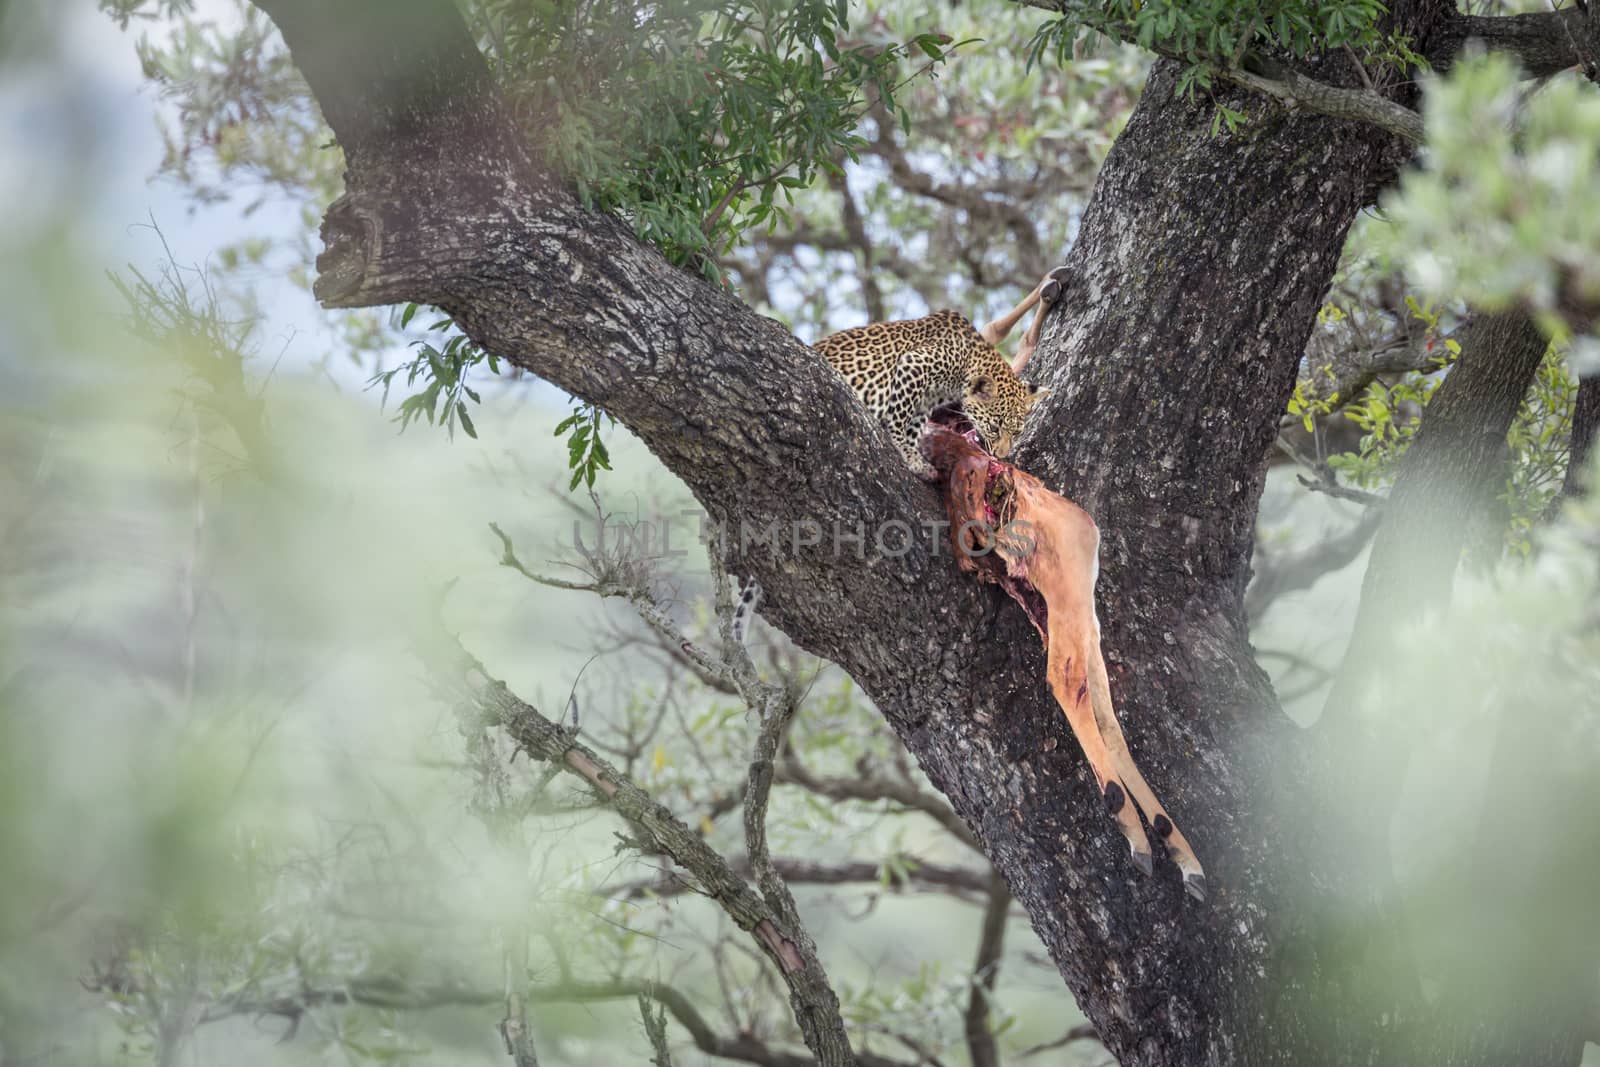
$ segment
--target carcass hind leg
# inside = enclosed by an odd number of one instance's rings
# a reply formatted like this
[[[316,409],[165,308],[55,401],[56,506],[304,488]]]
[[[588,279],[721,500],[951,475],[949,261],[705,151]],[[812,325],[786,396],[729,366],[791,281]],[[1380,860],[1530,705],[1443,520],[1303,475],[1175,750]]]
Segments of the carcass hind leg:
[[[1010,364],[1015,373],[1021,374],[1036,349],[1041,333],[1043,321],[1049,309],[1059,298],[1064,288],[1068,275],[1067,267],[1056,267],[1048,274],[1035,291],[1037,298],[1037,309],[1032,320],[1019,345],[1017,351]]]
[[[1037,305],[1041,305],[1041,311],[1058,299],[1068,273],[1067,268],[1058,266],[1050,271],[1033,290],[1008,312],[984,325],[979,332],[987,343],[997,346],[1003,341],[1026,313]],[[1030,331],[1037,338],[1036,326]]]
[[[1088,654],[1093,647],[1086,639],[1093,635],[1083,618],[1066,618],[1051,604],[1048,647],[1048,677],[1053,692],[1093,772],[1109,812],[1115,819],[1129,843],[1133,861],[1143,873],[1150,874],[1153,867],[1151,850],[1135,809],[1098,728],[1089,695]]]
[[[1203,870],[1189,843],[1156,797],[1132,758],[1112,704],[1105,665],[1096,640],[1092,649],[1088,671],[1090,697],[1099,734],[1119,774],[1130,790],[1134,800],[1143,812],[1157,838],[1163,841],[1182,874],[1185,890],[1198,901],[1205,898],[1206,884]]]

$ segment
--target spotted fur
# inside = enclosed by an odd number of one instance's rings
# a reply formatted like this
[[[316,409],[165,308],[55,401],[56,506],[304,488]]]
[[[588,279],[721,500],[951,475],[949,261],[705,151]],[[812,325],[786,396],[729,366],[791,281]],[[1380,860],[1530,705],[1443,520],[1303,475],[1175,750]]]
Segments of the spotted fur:
[[[988,343],[969,320],[955,311],[943,310],[918,319],[874,324],[839,332],[818,340],[814,346],[849,384],[871,413],[887,426],[908,464],[921,475],[930,476],[932,468],[916,447],[919,434],[931,411],[957,401],[993,455],[1008,456],[1029,412],[1049,391],[1031,387],[1020,379],[998,349]]]
[[[739,600],[731,623],[732,641],[739,646],[744,644],[750,619],[758,604],[763,591],[759,583],[752,577],[744,580],[741,586]]]

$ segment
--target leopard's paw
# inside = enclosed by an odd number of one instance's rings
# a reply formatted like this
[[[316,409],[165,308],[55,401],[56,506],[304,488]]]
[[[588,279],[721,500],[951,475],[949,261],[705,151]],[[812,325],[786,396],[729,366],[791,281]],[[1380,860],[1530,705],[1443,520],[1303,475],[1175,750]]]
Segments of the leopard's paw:
[[[907,460],[908,465],[912,471],[920,480],[929,484],[936,484],[940,477],[938,469],[920,452],[914,456],[908,455]]]

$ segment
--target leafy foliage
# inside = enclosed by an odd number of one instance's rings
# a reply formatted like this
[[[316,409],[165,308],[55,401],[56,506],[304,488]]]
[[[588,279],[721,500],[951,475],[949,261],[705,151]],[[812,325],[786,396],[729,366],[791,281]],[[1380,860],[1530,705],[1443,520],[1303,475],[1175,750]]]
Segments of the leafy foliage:
[[[1238,3],[1233,0],[1113,0],[1097,3],[1067,0],[1059,16],[1040,25],[1030,45],[1030,63],[1051,55],[1062,63],[1094,48],[1099,38],[1120,39],[1186,64],[1176,89],[1190,98],[1213,87],[1218,70],[1240,67],[1251,54],[1303,59],[1331,50],[1350,49],[1365,62],[1377,62],[1403,69],[1421,62],[1403,39],[1385,31],[1381,24],[1387,8],[1378,0],[1247,0]],[[1220,104],[1212,132],[1225,122],[1231,130],[1245,116]]]
[[[1534,533],[1547,514],[1551,503],[1562,486],[1570,458],[1571,428],[1578,383],[1561,349],[1553,344],[1544,357],[1530,389],[1507,435],[1511,463],[1506,486],[1502,497],[1507,517],[1505,540],[1508,551],[1525,558],[1532,556]]]
[[[592,489],[599,470],[611,470],[610,457],[601,438],[602,419],[614,423],[614,419],[597,406],[574,398],[573,402],[578,409],[556,426],[555,435],[567,434],[568,464],[572,473],[568,489],[575,490],[580,483]]]
[[[944,59],[949,38],[921,32],[909,40],[840,44],[848,28],[846,3],[829,0],[753,3],[736,0],[672,0],[643,7],[618,0],[573,5],[515,0],[484,0],[473,9],[475,25],[524,126],[551,161],[573,178],[586,202],[629,219],[640,237],[674,260],[719,277],[714,258],[752,228],[784,222],[795,191],[804,188],[821,169],[837,169],[841,158],[854,158],[862,142],[855,128],[873,98],[894,109],[898,59],[919,54],[931,65]]]
[[[1032,24],[1010,0],[974,0],[938,11],[938,29],[965,44],[957,57],[928,77],[915,76],[927,64],[920,52],[900,57],[896,101],[905,111],[900,117],[870,104],[860,131],[866,140],[857,160],[844,159],[842,175],[824,169],[806,190],[795,190],[788,223],[774,232],[752,231],[721,259],[744,299],[811,338],[873,319],[909,318],[941,306],[962,309],[975,319],[1000,313],[1033,286],[1068,244],[1095,172],[1136,99],[1150,58],[1132,46],[1116,44],[1067,68],[1026,64]],[[911,39],[926,26],[928,8],[895,0],[855,0],[847,45]]]
[[[480,393],[467,384],[470,371],[483,365],[492,376],[500,373],[500,361],[460,332],[450,317],[442,316],[426,327],[429,333],[451,331],[440,344],[421,339],[411,343],[420,354],[400,365],[377,372],[369,379],[368,388],[381,387],[384,404],[397,381],[413,391],[401,401],[395,417],[403,430],[419,419],[444,428],[452,438],[457,427],[474,440],[478,435],[467,404],[481,404]],[[599,471],[611,469],[609,453],[601,438],[602,424],[615,421],[598,406],[572,398],[578,410],[557,426],[555,436],[567,435],[568,465],[572,473],[569,489],[576,489],[580,483],[592,489]],[[411,302],[398,315],[398,326],[405,330],[422,306]]]
[[[1446,77],[1428,79],[1424,110],[1429,148],[1384,202],[1393,225],[1381,247],[1422,291],[1493,309],[1520,302],[1534,311],[1553,334],[1590,332],[1600,301],[1600,214],[1591,209],[1592,190],[1600,183],[1600,97],[1576,78],[1556,78],[1532,91],[1523,85],[1513,60],[1490,54],[1458,63]]]
[[[1432,355],[1429,367],[1386,379],[1381,377],[1367,384],[1358,397],[1316,392],[1305,379],[1297,384],[1287,410],[1310,433],[1321,423],[1348,421],[1362,431],[1356,448],[1325,456],[1329,468],[1360,488],[1377,489],[1391,485],[1398,462],[1412,444],[1426,407],[1462,349],[1454,338],[1437,337],[1442,316],[1438,308],[1407,295],[1404,303],[1423,330],[1421,344]],[[1562,484],[1569,459],[1572,415],[1578,384],[1562,346],[1551,345],[1507,435],[1507,478],[1499,497],[1503,512],[1505,549],[1524,558],[1532,553],[1532,536]],[[1332,303],[1319,313],[1322,320],[1338,318],[1343,312]]]
[[[468,401],[481,404],[481,395],[467,384],[469,370],[485,364],[491,374],[499,374],[499,360],[458,331],[451,335],[439,347],[424,339],[411,343],[421,353],[415,358],[396,367],[378,372],[369,380],[369,387],[382,386],[385,405],[392,385],[403,374],[407,388],[422,380],[423,387],[402,401],[395,416],[402,429],[421,417],[444,428],[452,436],[457,425],[470,437],[477,438],[476,428],[466,409]],[[399,326],[405,329],[420,306],[412,302],[401,311]],[[429,332],[449,330],[455,324],[449,317],[441,317],[428,327]]]

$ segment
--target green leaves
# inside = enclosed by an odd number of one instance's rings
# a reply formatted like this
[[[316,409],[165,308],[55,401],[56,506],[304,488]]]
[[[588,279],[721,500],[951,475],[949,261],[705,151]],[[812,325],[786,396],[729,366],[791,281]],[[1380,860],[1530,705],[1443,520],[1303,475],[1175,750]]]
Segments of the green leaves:
[[[1428,147],[1383,204],[1393,225],[1384,233],[1380,250],[1424,292],[1494,310],[1518,303],[1530,309],[1551,335],[1592,334],[1600,305],[1600,213],[1592,209],[1593,192],[1600,182],[1600,98],[1578,78],[1559,77],[1534,91],[1526,87],[1513,60],[1494,54],[1457,63],[1447,77],[1428,79],[1424,109]],[[1579,345],[1600,351],[1591,336]]]
[[[1190,99],[1209,91],[1216,71],[1238,67],[1251,52],[1301,60],[1328,51],[1349,48],[1364,62],[1389,63],[1401,68],[1421,62],[1404,41],[1379,28],[1387,8],[1377,0],[1194,0],[1109,0],[1097,3],[1067,0],[1059,16],[1042,23],[1030,44],[1029,63],[1042,61],[1047,53],[1063,64],[1077,57],[1080,39],[1103,37],[1123,40],[1184,63],[1176,91]],[[1212,124],[1213,136],[1225,125],[1231,131],[1243,120],[1243,113],[1223,108]]]
[[[467,402],[481,403],[480,395],[467,384],[468,371],[481,364],[486,364],[491,374],[499,374],[499,361],[492,355],[471,342],[464,334],[456,332],[439,347],[427,341],[411,342],[420,354],[415,359],[391,369],[374,374],[368,382],[368,388],[382,386],[385,405],[392,385],[403,373],[405,386],[409,388],[422,381],[423,388],[402,400],[395,416],[402,430],[418,419],[442,426],[452,438],[457,425],[469,437],[477,439],[476,428],[467,410]],[[406,328],[420,307],[413,302],[405,306],[399,317],[400,328]],[[430,332],[449,330],[455,324],[447,317],[437,320],[428,328]]]
[[[481,395],[467,384],[469,370],[484,364],[492,375],[500,372],[499,360],[458,331],[448,336],[441,346],[422,339],[412,343],[418,357],[397,367],[377,373],[368,381],[368,388],[382,386],[385,405],[392,385],[401,380],[406,388],[420,387],[401,401],[395,416],[403,430],[419,419],[444,427],[452,437],[457,426],[469,437],[477,439],[477,430],[468,410],[468,403],[481,404]],[[609,454],[601,437],[602,421],[615,421],[599,407],[573,398],[577,410],[558,424],[554,436],[567,435],[568,463],[572,473],[568,491],[582,484],[592,489],[600,470],[612,470]],[[398,317],[400,328],[408,326],[420,308],[414,303],[404,306]],[[452,319],[443,316],[427,327],[430,333],[454,330]]]
[[[894,95],[899,60],[916,54],[935,64],[948,58],[950,37],[928,32],[888,46],[847,43],[847,6],[840,0],[802,0],[773,4],[718,0],[663,0],[647,7],[611,0],[582,5],[526,4],[519,0],[482,0],[471,9],[483,43],[532,138],[576,183],[587,205],[628,218],[638,236],[678,262],[719,278],[714,259],[755,227],[787,224],[795,190],[809,186],[818,172],[855,158],[863,142],[855,131],[874,96],[900,118]]]
[[[567,434],[568,462],[572,473],[568,489],[573,492],[581,483],[591,489],[600,470],[611,470],[609,455],[601,438],[601,420],[615,421],[598,406],[573,398],[573,403],[579,408],[556,426],[554,436]]]

